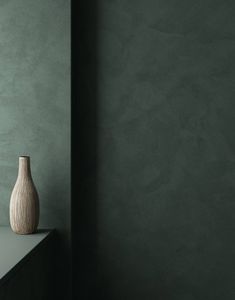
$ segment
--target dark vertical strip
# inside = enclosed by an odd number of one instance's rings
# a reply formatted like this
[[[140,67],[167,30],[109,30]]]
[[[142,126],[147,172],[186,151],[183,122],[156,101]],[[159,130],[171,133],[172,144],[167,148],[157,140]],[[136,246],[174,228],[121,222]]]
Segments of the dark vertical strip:
[[[97,56],[97,4],[95,0],[89,1],[82,0],[80,1],[72,1],[72,97],[72,191],[72,203],[71,207],[72,215],[72,255],[73,293],[74,299],[93,299],[96,292],[96,223],[97,171]]]

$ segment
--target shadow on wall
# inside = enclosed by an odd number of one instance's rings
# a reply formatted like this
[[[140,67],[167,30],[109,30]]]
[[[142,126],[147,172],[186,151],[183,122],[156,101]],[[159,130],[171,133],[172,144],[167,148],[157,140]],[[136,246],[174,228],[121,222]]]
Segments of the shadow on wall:
[[[57,226],[54,235],[54,246],[53,244],[54,253],[53,257],[55,265],[54,266],[55,270],[54,275],[54,282],[57,286],[57,288],[53,290],[53,296],[49,299],[67,299],[70,295],[71,291],[70,290],[70,269],[71,255],[69,245],[70,241],[69,240],[69,234],[68,229],[65,225],[60,227]],[[53,183],[53,185],[48,189],[47,194],[48,199],[53,199],[55,196],[55,191],[57,191],[56,199],[58,203],[62,203],[64,198],[63,188],[63,183],[59,184],[59,180],[58,182]],[[66,276],[61,276],[61,274],[66,274]],[[53,178],[53,173],[50,177]],[[39,231],[43,231],[41,228]]]
[[[97,217],[96,212],[97,182],[96,178],[97,176],[97,60],[96,56],[97,40],[97,5],[96,0],[91,1],[72,1],[72,106],[72,208],[72,228],[73,284],[73,293],[74,299],[92,299],[96,292],[96,234]]]

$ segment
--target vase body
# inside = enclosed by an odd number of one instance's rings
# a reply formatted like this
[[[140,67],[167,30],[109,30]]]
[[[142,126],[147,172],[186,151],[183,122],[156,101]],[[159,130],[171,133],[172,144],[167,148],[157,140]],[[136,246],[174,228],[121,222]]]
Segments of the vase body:
[[[18,234],[29,234],[35,232],[37,228],[39,221],[39,201],[38,194],[36,189],[31,175],[30,160],[30,156],[19,156],[19,165],[18,176],[10,198],[10,224],[13,231]]]

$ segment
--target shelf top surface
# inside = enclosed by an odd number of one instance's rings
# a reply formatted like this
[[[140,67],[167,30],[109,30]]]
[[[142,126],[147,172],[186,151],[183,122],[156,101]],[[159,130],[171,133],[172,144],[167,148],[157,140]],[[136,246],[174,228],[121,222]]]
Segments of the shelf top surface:
[[[36,249],[38,245],[44,241],[50,234],[53,231],[45,229],[45,230],[39,229],[36,233],[27,235],[20,235],[16,234],[12,231],[10,227],[4,226],[0,226],[0,282],[18,265],[34,250]]]

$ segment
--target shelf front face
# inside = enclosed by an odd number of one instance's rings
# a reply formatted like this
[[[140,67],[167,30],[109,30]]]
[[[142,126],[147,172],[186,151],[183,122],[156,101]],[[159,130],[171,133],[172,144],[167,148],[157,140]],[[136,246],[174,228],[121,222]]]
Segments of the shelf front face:
[[[28,235],[20,235],[16,234],[8,227],[0,226],[0,283],[14,271],[17,267],[21,265],[33,251],[36,251],[38,246],[48,238],[52,231],[48,230],[41,230],[39,229],[36,233]]]

